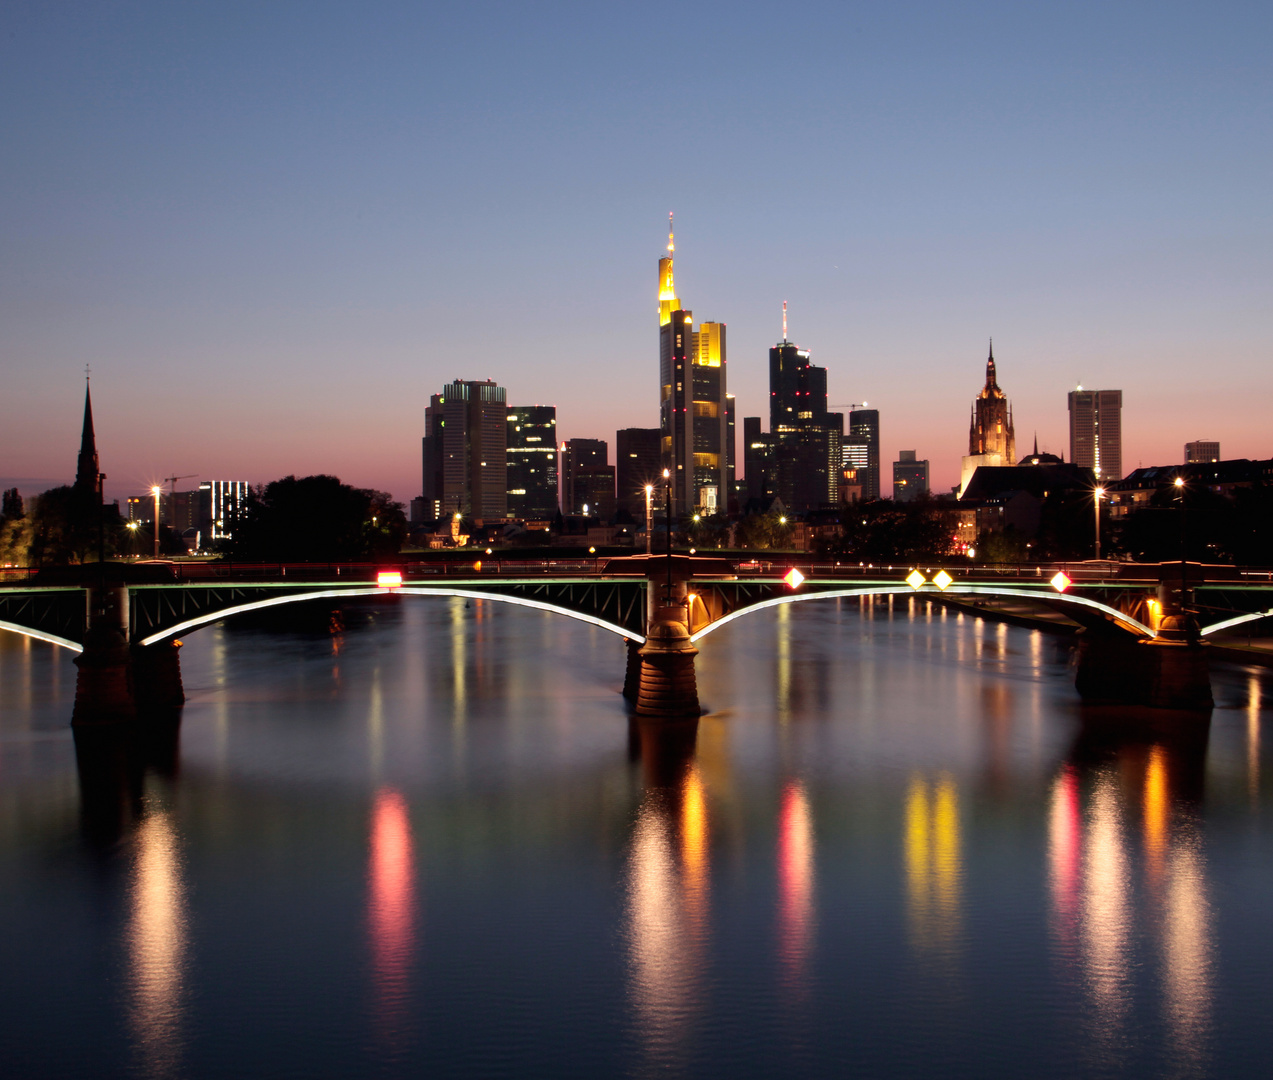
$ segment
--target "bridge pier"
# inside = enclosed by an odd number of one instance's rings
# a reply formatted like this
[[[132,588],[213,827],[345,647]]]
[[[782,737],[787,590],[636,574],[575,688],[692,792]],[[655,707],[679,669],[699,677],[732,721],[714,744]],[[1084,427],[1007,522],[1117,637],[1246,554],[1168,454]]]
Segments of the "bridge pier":
[[[132,654],[135,699],[138,710],[145,713],[164,712],[180,708],[185,701],[180,665],[179,651],[181,646],[178,641],[167,641],[155,645],[134,647]]]
[[[122,723],[134,720],[136,716],[132,663],[128,642],[128,589],[122,585],[98,585],[87,590],[88,624],[82,651],[74,660],[78,670],[72,720],[73,725]]]
[[[697,692],[694,659],[698,652],[691,642],[688,627],[678,619],[663,619],[649,624],[646,643],[638,650],[641,661],[636,700],[637,716],[664,719],[681,719],[699,716],[701,712]]]
[[[1093,637],[1085,631],[1080,638],[1075,686],[1085,703],[1112,703],[1133,704],[1165,709],[1210,710],[1213,704],[1209,670],[1208,646],[1197,639],[1196,631],[1175,624],[1186,622],[1187,616],[1169,616],[1163,620],[1158,639],[1128,642],[1110,637]]]

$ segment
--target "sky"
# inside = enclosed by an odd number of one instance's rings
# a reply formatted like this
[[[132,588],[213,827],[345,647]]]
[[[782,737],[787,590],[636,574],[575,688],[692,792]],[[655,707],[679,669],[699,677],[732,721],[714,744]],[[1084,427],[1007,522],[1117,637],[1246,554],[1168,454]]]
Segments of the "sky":
[[[727,323],[728,381],[739,415],[767,415],[767,349],[781,338],[781,302],[789,302],[790,336],[827,370],[831,404],[879,407],[885,491],[900,448],[929,460],[934,491],[957,484],[972,398],[983,382],[988,338],[1014,411],[1017,445],[1069,454],[1066,393],[1077,385],[1124,390],[1124,468],[1180,462],[1185,440],[1220,439],[1223,457],[1273,457],[1273,7],[1266,3],[535,3],[44,3],[0,4],[0,483],[32,492],[73,479],[88,365],[107,497],[123,499],[170,475],[257,481],[322,472],[408,500],[421,492],[420,443],[428,397],[454,378],[497,380],[513,405],[556,404],[560,437],[613,439],[616,428],[658,426],[657,265],[675,211],[677,293],[696,318]]]

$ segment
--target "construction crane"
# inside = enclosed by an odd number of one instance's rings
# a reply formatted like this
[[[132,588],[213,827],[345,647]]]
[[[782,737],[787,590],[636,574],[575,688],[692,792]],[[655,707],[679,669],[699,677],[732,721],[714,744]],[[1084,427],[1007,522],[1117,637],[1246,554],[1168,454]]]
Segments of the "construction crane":
[[[175,483],[181,479],[194,478],[198,476],[198,474],[187,474],[180,476],[174,476],[163,479],[162,483],[168,483],[171,485],[170,494],[175,497]]]
[[[178,480],[196,477],[199,474],[187,474],[185,475],[168,477],[163,479],[162,483],[166,483],[170,484],[170,492],[169,513],[172,520],[172,525],[176,525],[175,485]],[[158,519],[156,522],[156,546],[158,546]]]
[[[867,407],[868,403],[865,401],[861,403],[851,403],[845,404],[829,405],[827,409],[847,409],[854,410]]]

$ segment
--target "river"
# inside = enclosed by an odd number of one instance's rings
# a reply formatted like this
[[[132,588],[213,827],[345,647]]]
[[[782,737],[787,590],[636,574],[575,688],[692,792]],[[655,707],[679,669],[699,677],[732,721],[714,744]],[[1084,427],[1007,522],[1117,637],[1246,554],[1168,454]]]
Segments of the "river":
[[[0,1072],[13,1077],[901,1077],[1242,1076],[1263,1072],[1273,980],[1273,784],[1263,732],[1273,685],[1259,669],[1218,668],[1211,725],[1188,717],[1151,727],[1077,704],[1065,641],[901,598],[815,602],[758,612],[704,639],[697,664],[704,715],[696,730],[635,728],[618,693],[625,655],[618,637],[557,615],[482,602],[395,597],[301,620],[216,625],[190,635],[181,652],[187,701],[178,731],[102,745],[69,729],[76,671],[69,653],[0,631]]]

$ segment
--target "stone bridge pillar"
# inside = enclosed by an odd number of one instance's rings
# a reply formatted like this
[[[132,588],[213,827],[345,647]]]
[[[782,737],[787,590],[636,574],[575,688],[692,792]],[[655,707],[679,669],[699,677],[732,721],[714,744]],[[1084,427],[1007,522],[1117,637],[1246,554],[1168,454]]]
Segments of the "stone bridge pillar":
[[[125,585],[103,584],[86,589],[87,627],[83,650],[75,659],[78,672],[72,723],[77,725],[125,722],[136,718],[132,664],[128,641],[128,589]]]
[[[630,691],[634,673],[633,654],[639,657],[639,668],[636,672],[635,700],[637,717],[670,720],[698,717],[701,712],[697,692],[694,659],[698,652],[691,642],[688,626],[687,582],[692,573],[686,561],[653,559],[648,571],[647,642],[636,651],[629,642],[629,676],[625,683],[625,695]]]
[[[1110,636],[1093,636],[1085,632],[1080,644],[1076,687],[1086,702],[1114,702],[1202,712],[1214,707],[1209,674],[1208,644],[1199,636],[1197,618],[1189,608],[1189,587],[1201,581],[1200,565],[1162,564],[1158,595],[1163,612],[1156,639],[1132,642]]]

